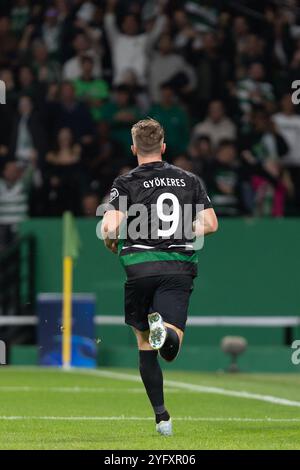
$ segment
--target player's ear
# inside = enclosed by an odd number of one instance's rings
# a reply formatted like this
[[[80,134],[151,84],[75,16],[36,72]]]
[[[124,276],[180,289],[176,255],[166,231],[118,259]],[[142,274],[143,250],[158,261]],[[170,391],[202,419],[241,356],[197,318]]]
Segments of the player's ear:
[[[135,146],[133,145],[131,145],[131,151],[134,156],[138,155],[137,154],[137,150]]]
[[[163,155],[166,151],[166,143],[163,143],[162,146],[161,152]]]

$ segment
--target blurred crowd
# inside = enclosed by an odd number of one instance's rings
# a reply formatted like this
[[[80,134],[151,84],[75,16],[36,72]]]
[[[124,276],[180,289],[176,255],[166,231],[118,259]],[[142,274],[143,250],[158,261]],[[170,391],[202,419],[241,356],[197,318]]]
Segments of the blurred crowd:
[[[0,105],[0,245],[5,243],[18,223],[28,216],[57,216],[70,209],[75,215],[94,216],[97,205],[106,198],[112,182],[117,175],[127,172],[137,164],[130,153],[131,125],[147,115],[160,121],[166,132],[167,160],[198,175],[206,186],[218,214],[222,216],[264,216],[275,217],[300,216],[300,108],[292,102],[292,83],[300,78],[300,8],[295,0],[275,1],[164,0],[0,0],[0,79],[6,83],[6,105]]]

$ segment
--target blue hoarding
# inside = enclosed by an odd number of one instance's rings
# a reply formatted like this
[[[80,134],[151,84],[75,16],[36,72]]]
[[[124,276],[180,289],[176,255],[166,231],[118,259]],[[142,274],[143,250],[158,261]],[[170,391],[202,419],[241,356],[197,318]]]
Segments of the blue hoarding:
[[[62,295],[49,293],[38,295],[37,306],[39,321],[38,333],[39,355],[39,364],[43,366],[62,366],[62,336],[63,332],[62,317]],[[97,347],[95,340],[94,327],[95,301],[95,296],[91,294],[73,294],[72,299],[72,356],[71,367],[93,368],[96,367]]]

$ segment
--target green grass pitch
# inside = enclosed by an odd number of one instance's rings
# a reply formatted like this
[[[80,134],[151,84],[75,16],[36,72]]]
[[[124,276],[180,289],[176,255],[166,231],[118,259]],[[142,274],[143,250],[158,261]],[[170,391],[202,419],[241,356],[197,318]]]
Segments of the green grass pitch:
[[[237,375],[172,372],[166,373],[166,404],[173,417],[174,437],[163,437],[156,435],[151,409],[136,371],[111,370],[103,369],[89,373],[77,370],[66,372],[34,368],[11,368],[1,367],[0,372],[0,449],[84,449],[133,450],[137,449],[156,450],[238,449],[300,449],[300,375],[291,375]]]

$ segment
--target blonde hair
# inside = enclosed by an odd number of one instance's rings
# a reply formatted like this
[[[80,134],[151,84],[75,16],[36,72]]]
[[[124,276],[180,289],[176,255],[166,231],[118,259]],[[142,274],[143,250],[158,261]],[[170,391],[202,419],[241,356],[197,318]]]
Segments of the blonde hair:
[[[162,145],[164,141],[164,130],[158,121],[151,118],[147,118],[136,123],[132,128],[131,132],[134,145],[137,149],[138,153],[142,155],[153,154],[160,153]]]

